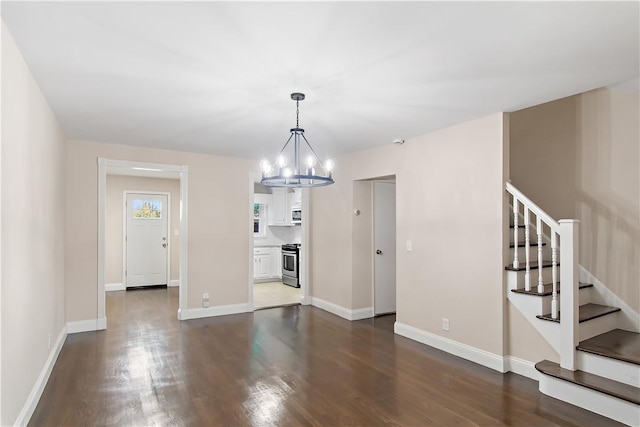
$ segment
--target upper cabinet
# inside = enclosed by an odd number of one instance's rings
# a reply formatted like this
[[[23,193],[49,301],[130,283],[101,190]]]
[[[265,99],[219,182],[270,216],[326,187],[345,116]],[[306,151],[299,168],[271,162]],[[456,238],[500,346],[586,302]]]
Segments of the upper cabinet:
[[[273,188],[271,203],[268,208],[268,225],[273,226],[289,226],[296,225],[292,223],[292,208],[301,208],[301,189],[290,190],[287,188]]]
[[[268,224],[271,226],[284,226],[291,225],[290,220],[288,221],[290,214],[288,207],[288,201],[289,197],[287,188],[272,188],[272,202],[268,210]]]
[[[291,193],[291,207],[292,209],[296,208],[301,209],[302,207],[302,190],[300,189],[294,189],[293,193]]]

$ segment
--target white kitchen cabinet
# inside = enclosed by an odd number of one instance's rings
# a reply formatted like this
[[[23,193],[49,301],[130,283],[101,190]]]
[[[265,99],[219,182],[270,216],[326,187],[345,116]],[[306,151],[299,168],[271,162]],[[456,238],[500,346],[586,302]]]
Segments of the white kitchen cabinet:
[[[301,208],[302,206],[302,190],[300,189],[294,189],[293,193],[291,193],[291,198],[290,196],[291,202],[291,208]]]
[[[254,279],[266,279],[270,277],[270,273],[271,255],[254,255]]]
[[[281,248],[275,247],[272,248],[270,261],[271,265],[271,278],[281,278],[282,274],[282,255]]]
[[[268,225],[273,226],[289,226],[293,225],[291,222],[291,209],[289,191],[287,188],[272,188],[272,196],[271,203],[268,208]]]
[[[256,247],[254,250],[254,280],[258,281],[281,278],[281,249],[278,247]]]

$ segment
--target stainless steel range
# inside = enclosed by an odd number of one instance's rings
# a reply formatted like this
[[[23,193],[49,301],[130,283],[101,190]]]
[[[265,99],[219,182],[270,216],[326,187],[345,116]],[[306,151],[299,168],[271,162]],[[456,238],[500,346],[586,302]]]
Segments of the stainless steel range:
[[[298,288],[300,287],[299,274],[299,250],[300,244],[286,244],[282,246],[282,282],[287,285]]]

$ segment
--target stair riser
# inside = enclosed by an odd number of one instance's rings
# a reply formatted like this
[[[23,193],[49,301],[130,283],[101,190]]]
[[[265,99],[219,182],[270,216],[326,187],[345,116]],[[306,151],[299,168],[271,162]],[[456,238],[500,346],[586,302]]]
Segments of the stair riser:
[[[618,360],[605,357],[582,351],[577,351],[577,369],[581,370],[633,386],[637,387],[640,383],[640,367],[637,365]]]
[[[617,325],[617,319],[619,312],[612,313],[578,324],[579,336],[579,341],[583,341],[611,330],[616,329]]]
[[[540,374],[539,379],[539,390],[543,393],[547,395],[588,410],[631,426],[636,426],[640,425],[640,412],[637,405],[590,389],[585,387],[567,382],[544,374]]]

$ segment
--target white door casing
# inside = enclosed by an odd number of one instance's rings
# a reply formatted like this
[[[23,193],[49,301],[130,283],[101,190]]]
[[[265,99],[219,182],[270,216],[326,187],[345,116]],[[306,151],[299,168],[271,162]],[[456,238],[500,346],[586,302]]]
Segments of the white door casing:
[[[125,283],[127,287],[162,285],[168,284],[169,248],[169,228],[170,202],[168,193],[139,193],[125,192],[126,199],[125,208]]]
[[[379,181],[373,181],[373,198],[374,260],[374,315],[396,312],[396,206],[395,183]]]

